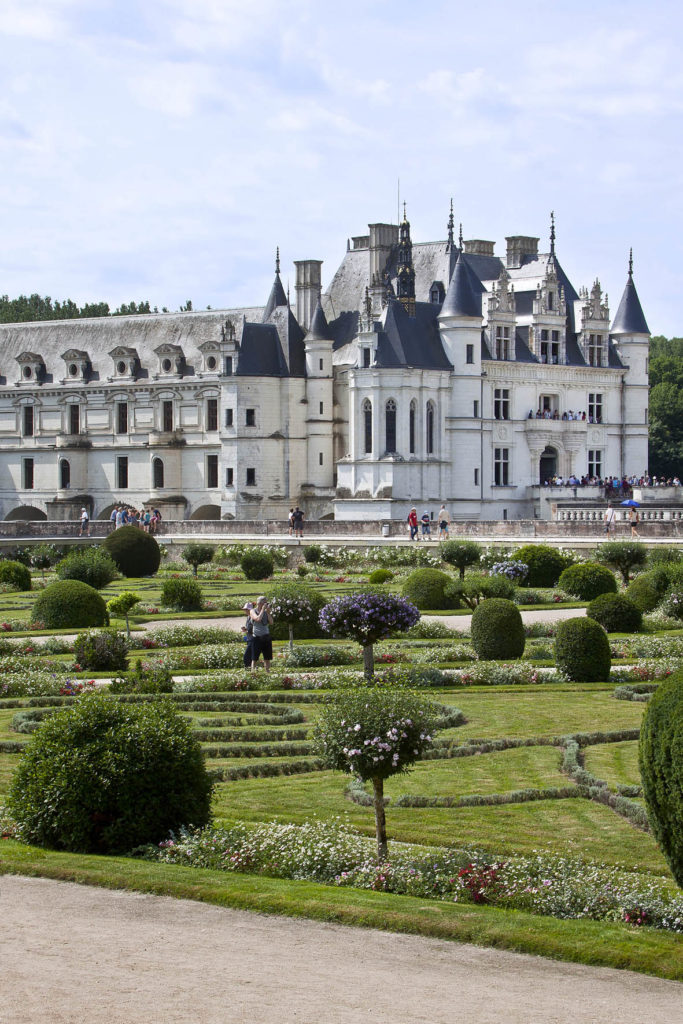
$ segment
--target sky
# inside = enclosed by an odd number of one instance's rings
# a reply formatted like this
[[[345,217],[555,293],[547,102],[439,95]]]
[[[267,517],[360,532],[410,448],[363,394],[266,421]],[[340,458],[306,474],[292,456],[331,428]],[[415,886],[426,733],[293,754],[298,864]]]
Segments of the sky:
[[[576,288],[600,279],[614,314],[626,280],[629,248],[633,247],[635,281],[652,334],[681,335],[683,111],[683,7],[668,0],[477,1],[347,0],[342,4],[300,0],[0,0],[0,294],[37,293],[79,302],[145,300],[175,310],[189,298],[197,309],[263,305],[273,281],[275,247],[280,246],[283,282],[294,287],[294,259],[322,259],[324,288],[342,259],[348,236],[366,233],[368,222],[397,220],[397,197],[406,201],[414,243],[445,238],[450,199],[465,237],[496,240],[496,253],[504,255],[506,234],[539,235],[546,250],[551,209],[555,211],[558,257]]]

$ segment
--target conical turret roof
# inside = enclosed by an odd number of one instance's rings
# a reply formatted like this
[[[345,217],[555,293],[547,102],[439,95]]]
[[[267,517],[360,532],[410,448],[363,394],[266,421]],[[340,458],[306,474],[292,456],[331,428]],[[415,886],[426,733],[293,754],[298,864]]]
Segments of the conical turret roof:
[[[263,314],[263,322],[268,321],[277,307],[288,306],[287,297],[280,278],[279,273],[276,273],[275,279]]]
[[[328,323],[319,298],[318,298],[309,329],[306,335],[306,340],[317,341],[325,340],[326,341],[331,340]]]
[[[649,328],[644,315],[633,279],[631,270],[611,328],[611,334],[650,334]]]
[[[439,317],[452,316],[482,317],[482,312],[481,294],[476,292],[473,288],[469,272],[462,254],[457,259],[446,296]]]

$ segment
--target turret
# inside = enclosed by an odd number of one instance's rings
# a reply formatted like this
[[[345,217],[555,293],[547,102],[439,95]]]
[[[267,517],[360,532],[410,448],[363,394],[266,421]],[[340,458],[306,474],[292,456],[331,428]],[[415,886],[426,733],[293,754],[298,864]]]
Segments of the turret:
[[[333,456],[333,396],[332,353],[333,343],[325,314],[318,298],[312,317],[309,329],[304,340],[306,359],[307,439],[307,481],[315,487],[328,488],[333,486],[334,473]]]
[[[633,279],[633,258],[631,249],[629,257],[629,265],[627,281],[610,333],[619,355],[626,368],[623,380],[622,421],[622,474],[641,474],[647,466],[648,450],[648,361],[650,331],[644,315]]]
[[[396,296],[410,317],[415,316],[415,272],[412,260],[412,243],[410,235],[410,224],[407,219],[405,206],[404,202],[404,215],[399,231],[399,238],[397,256],[397,273]]]
[[[447,293],[438,318],[440,330],[445,351],[456,373],[480,376],[481,371],[481,348],[482,304],[480,286],[474,282],[462,254],[459,254]]]

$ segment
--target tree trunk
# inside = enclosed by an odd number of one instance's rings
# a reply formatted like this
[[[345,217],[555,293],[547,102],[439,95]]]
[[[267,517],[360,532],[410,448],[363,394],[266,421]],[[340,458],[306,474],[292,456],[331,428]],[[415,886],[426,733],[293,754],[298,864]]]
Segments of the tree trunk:
[[[364,646],[363,647],[363,656],[364,676],[367,681],[371,681],[374,675],[374,653],[373,644],[369,644]]]
[[[198,564],[193,564],[193,573],[194,577],[197,577],[198,573]]]
[[[125,617],[127,636],[129,640],[130,638],[130,628],[129,623],[128,612],[125,613]]]
[[[377,849],[378,863],[384,863],[387,859],[387,844],[385,812],[383,790],[383,778],[373,777],[372,781],[373,787],[373,799],[376,827]]]
[[[294,635],[293,624],[290,623],[288,626],[289,634],[289,647],[291,653],[294,649]]]
[[[460,566],[459,569],[459,576],[461,580],[465,580],[465,566]]]

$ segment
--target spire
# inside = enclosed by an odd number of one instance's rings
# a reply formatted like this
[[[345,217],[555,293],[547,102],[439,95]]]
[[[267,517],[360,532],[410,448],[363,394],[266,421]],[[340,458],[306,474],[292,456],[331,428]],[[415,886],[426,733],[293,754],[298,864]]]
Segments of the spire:
[[[412,260],[412,243],[410,233],[410,224],[407,218],[406,205],[404,201],[404,218],[399,229],[399,238],[397,256],[397,286],[396,290],[398,299],[410,317],[415,316],[415,273]]]
[[[462,222],[460,222],[459,227],[459,248],[462,252],[463,246],[463,229]]]
[[[440,312],[439,317],[454,316],[474,317],[481,318],[482,312],[481,294],[475,293],[470,279],[470,275],[463,256],[459,254],[443,305]]]
[[[447,241],[446,252],[451,252],[454,246],[454,223],[453,200],[451,197],[450,204],[450,211],[447,228],[448,230],[448,239]]]
[[[277,245],[276,250],[275,271],[276,275],[280,275],[280,256],[279,247]]]
[[[622,334],[626,335],[635,334],[650,334],[649,328],[645,319],[633,279],[633,258],[631,249],[629,256],[629,265],[627,281],[616,315],[611,328],[611,334]]]
[[[321,304],[320,297],[318,298],[309,329],[306,335],[306,341],[331,341],[328,323]]]
[[[551,211],[550,218],[551,218],[550,239],[550,254],[554,259],[555,255],[555,238],[556,240],[554,211]]]
[[[289,302],[288,297],[285,293],[280,277],[280,261],[279,246],[276,250],[275,271],[275,278],[263,315],[263,322],[268,321],[276,308],[282,306],[289,307]]]

